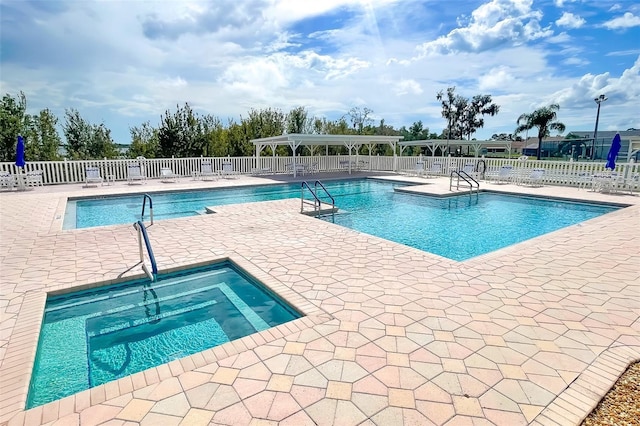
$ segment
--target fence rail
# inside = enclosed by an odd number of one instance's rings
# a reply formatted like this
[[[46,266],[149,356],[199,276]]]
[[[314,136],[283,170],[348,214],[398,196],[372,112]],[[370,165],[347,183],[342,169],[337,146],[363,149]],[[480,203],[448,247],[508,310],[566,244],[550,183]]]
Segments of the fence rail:
[[[309,170],[317,170],[321,172],[332,172],[350,170],[358,170],[396,172],[415,170],[416,163],[420,162],[424,163],[424,170],[431,170],[433,163],[440,163],[442,176],[448,176],[452,170],[461,170],[467,165],[472,164],[479,169],[484,169],[485,174],[496,173],[503,165],[510,165],[522,175],[539,168],[545,169],[542,183],[552,185],[579,186],[586,178],[605,171],[605,162],[586,162],[508,159],[492,158],[403,156],[359,156],[335,155],[334,156],[258,157],[214,157],[139,159],[41,161],[27,162],[24,172],[42,171],[43,184],[48,185],[81,183],[85,182],[86,167],[98,167],[103,178],[118,181],[127,180],[128,164],[140,164],[142,172],[148,179],[161,178],[161,169],[169,167],[177,176],[191,176],[200,170],[203,160],[211,161],[214,170],[223,170],[223,164],[231,164],[233,171],[239,174],[251,174],[259,170],[279,174],[291,173],[291,164],[302,164]],[[640,173],[640,163],[627,162],[616,164],[616,171],[622,178],[630,178]],[[8,172],[16,175],[18,170],[14,163],[5,162],[0,164],[0,172]]]

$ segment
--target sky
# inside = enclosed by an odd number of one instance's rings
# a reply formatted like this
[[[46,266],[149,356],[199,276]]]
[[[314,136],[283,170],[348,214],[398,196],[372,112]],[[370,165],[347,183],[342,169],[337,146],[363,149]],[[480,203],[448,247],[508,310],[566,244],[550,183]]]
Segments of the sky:
[[[489,94],[500,107],[499,115],[485,118],[485,126],[473,136],[485,140],[495,133],[513,133],[518,116],[554,102],[560,105],[558,119],[571,131],[593,131],[597,112],[596,97],[603,93],[609,99],[601,104],[599,130],[640,129],[640,2],[629,0],[305,0],[199,0],[195,1],[111,0],[2,0],[0,7],[0,82],[2,94],[26,93],[29,114],[48,107],[63,123],[65,109],[74,108],[89,122],[108,126],[116,143],[130,143],[130,128],[148,121],[157,128],[164,112],[187,102],[197,113],[217,116],[224,122],[246,116],[251,109],[274,108],[287,112],[302,105],[313,115],[336,121],[354,107],[373,109],[372,119],[400,128],[419,120],[433,132],[440,133],[447,125],[435,95],[453,85],[461,96]]]

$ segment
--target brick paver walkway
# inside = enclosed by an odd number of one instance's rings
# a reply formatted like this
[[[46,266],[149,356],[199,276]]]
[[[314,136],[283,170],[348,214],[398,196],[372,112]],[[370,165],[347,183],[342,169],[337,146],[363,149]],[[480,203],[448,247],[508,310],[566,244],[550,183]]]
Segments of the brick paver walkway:
[[[286,200],[215,208],[217,214],[157,222],[149,231],[160,270],[228,258],[240,263],[310,315],[303,319],[23,412],[46,292],[113,280],[137,262],[137,238],[131,225],[68,231],[60,231],[66,196],[141,190],[118,183],[113,187],[79,190],[79,186],[0,194],[1,269],[0,384],[0,424],[124,424],[379,425],[577,424],[587,414],[631,361],[640,358],[640,201],[638,196],[598,194],[576,189],[551,187],[528,189],[507,185],[482,187],[635,204],[631,207],[468,261],[456,262],[298,214],[299,200]],[[174,187],[149,182],[144,190],[251,183],[260,180],[243,177],[230,181],[177,183]],[[443,192],[446,182],[433,179],[425,191]],[[138,267],[124,276],[141,273]]]

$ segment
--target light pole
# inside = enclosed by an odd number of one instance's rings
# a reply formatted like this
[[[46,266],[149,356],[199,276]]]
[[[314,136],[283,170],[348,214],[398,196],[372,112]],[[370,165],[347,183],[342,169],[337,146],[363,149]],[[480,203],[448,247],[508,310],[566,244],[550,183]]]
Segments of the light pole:
[[[595,160],[595,144],[597,136],[599,119],[600,109],[601,103],[607,100],[608,99],[603,93],[593,100],[597,103],[598,106],[597,109],[597,113],[595,125],[594,136],[592,146],[592,160]]]

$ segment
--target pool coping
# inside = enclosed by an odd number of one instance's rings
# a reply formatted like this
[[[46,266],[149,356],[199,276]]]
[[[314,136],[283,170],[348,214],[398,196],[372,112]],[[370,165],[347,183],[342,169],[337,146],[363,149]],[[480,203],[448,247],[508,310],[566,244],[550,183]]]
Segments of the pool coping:
[[[73,407],[77,410],[159,382],[165,378],[179,375],[268,343],[316,325],[331,321],[334,317],[308,301],[273,277],[242,257],[233,255],[229,256],[202,260],[196,263],[176,266],[162,270],[161,273],[169,273],[230,262],[291,306],[301,317],[267,329],[149,369],[121,378],[27,410],[25,409],[39,342],[46,301],[48,296],[102,287],[134,280],[143,279],[147,276],[142,273],[82,285],[64,284],[44,292],[27,292],[17,319],[15,334],[27,336],[20,341],[18,354],[14,354],[13,348],[16,343],[13,339],[6,351],[8,355],[0,368],[0,375],[3,379],[2,394],[15,396],[13,404],[5,407],[4,411],[0,416],[0,422],[12,419],[14,415],[27,412],[40,413],[51,421],[58,419],[52,415],[63,407]],[[6,362],[15,356],[19,359],[15,362]]]

